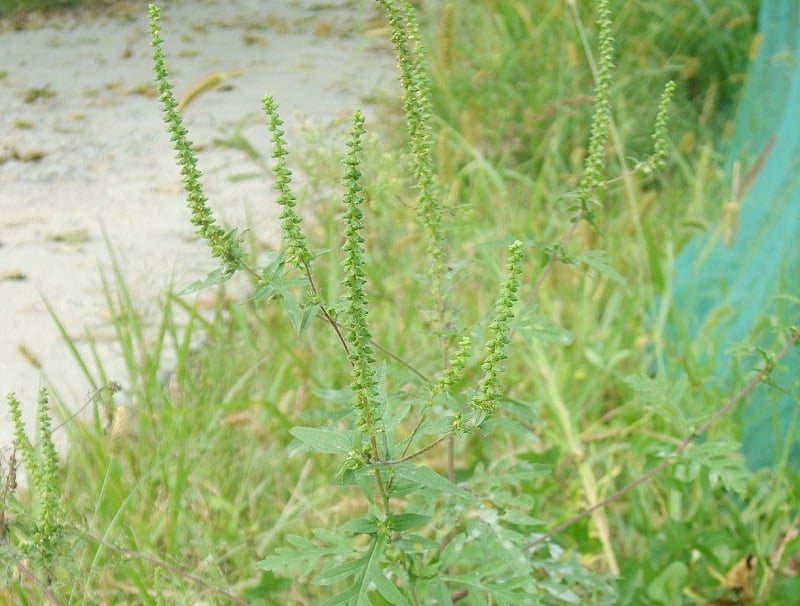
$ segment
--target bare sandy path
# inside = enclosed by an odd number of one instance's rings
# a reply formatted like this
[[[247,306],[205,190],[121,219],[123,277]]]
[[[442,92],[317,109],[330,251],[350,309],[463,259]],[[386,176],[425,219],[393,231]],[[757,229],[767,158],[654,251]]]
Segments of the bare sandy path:
[[[98,336],[104,368],[124,384],[124,368],[105,309],[98,267],[109,267],[109,255],[102,235],[105,229],[135,296],[146,308],[173,282],[184,286],[215,268],[203,245],[195,239],[181,191],[179,175],[156,99],[148,94],[153,88],[145,3],[123,16],[66,17],[36,30],[0,32],[0,396],[14,390],[26,409],[26,422],[31,421],[39,386],[52,383],[66,402],[82,405],[89,388],[42,303],[46,298],[77,341],[85,344],[84,326]],[[377,12],[368,0],[325,2],[278,0],[208,0],[162,3],[163,37],[177,97],[208,75],[225,73],[223,84],[196,97],[182,112],[192,140],[203,149],[200,158],[207,194],[224,221],[242,225],[246,213],[260,238],[274,238],[278,232],[272,184],[264,179],[231,180],[230,176],[256,172],[240,151],[211,145],[214,139],[241,123],[244,134],[264,153],[271,151],[260,107],[263,94],[273,94],[282,110],[290,144],[303,120],[321,123],[349,114],[374,92],[398,87],[391,52],[385,37],[363,35]],[[0,406],[0,446],[9,443],[10,427],[6,406]],[[22,352],[26,350],[42,364],[39,371]]]

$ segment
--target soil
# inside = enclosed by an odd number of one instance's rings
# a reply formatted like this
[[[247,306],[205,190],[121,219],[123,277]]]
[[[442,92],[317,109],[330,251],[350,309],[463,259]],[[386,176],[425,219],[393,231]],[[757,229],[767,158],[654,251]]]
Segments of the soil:
[[[153,85],[146,5],[134,2],[104,13],[73,12],[33,22],[34,27],[19,31],[7,26],[0,34],[0,377],[0,394],[15,391],[30,425],[40,386],[52,386],[62,404],[75,411],[83,405],[94,386],[114,379],[125,385],[125,368],[106,305],[101,274],[113,284],[112,258],[116,260],[146,324],[170,286],[182,287],[205,276],[217,267],[191,227],[174,158]],[[176,97],[188,99],[181,115],[199,154],[207,196],[224,225],[248,225],[260,239],[276,242],[279,232],[272,183],[233,141],[240,134],[268,158],[271,149],[260,102],[265,94],[274,95],[283,116],[290,145],[300,137],[304,127],[346,120],[367,98],[399,91],[390,43],[374,4],[364,1],[196,0],[164,3],[160,25]],[[89,364],[90,379],[80,368],[48,310],[48,304]],[[0,445],[10,444],[11,430],[7,407],[0,407]],[[94,341],[102,375],[90,352],[88,333]]]

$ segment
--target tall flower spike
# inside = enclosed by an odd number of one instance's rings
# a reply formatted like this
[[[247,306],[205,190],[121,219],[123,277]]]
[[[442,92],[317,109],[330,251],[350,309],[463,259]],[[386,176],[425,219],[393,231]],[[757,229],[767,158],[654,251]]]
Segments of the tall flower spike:
[[[35,486],[39,481],[38,475],[39,471],[39,467],[35,459],[32,446],[25,433],[25,429],[21,416],[21,406],[14,393],[8,393],[7,398],[8,404],[13,427],[14,445],[16,450],[21,454],[22,464],[31,478],[31,483]]]
[[[277,201],[282,208],[280,216],[283,239],[288,261],[300,271],[305,271],[312,258],[305,235],[302,230],[301,225],[302,221],[296,210],[296,199],[291,190],[291,172],[287,166],[286,158],[288,151],[282,128],[283,122],[280,118],[274,98],[268,95],[263,98],[263,109],[268,119],[267,125],[270,132],[273,146],[272,158],[276,159],[272,171],[275,177],[275,186],[279,194]]]
[[[43,388],[40,392],[38,403],[38,424],[39,442],[41,446],[40,471],[40,485],[35,488],[40,492],[42,505],[41,522],[38,528],[41,538],[45,544],[52,544],[57,541],[61,522],[58,483],[58,457],[52,438],[51,421],[47,391]]]
[[[352,379],[351,384],[355,393],[353,404],[357,414],[357,425],[360,431],[373,439],[377,430],[377,413],[378,387],[376,377],[376,363],[370,343],[372,337],[367,320],[368,302],[365,287],[367,281],[364,259],[366,255],[361,234],[364,228],[362,206],[364,202],[364,191],[360,181],[361,177],[359,153],[362,149],[361,139],[365,132],[363,114],[358,110],[354,115],[348,145],[349,150],[344,161],[345,171],[343,179],[345,215],[344,243],[342,249],[345,254],[343,266],[346,308],[344,314],[344,324],[346,331],[346,338],[350,346],[350,358]]]
[[[35,448],[27,438],[21,418],[21,406],[12,392],[7,397],[13,425],[15,450],[21,453],[23,464],[30,478],[30,483],[38,505],[37,516],[30,542],[26,542],[25,550],[30,550],[30,555],[36,555],[44,565],[49,565],[62,542],[63,526],[58,484],[58,458],[52,438],[52,431],[47,392],[42,388],[38,402],[37,427],[40,438],[38,443],[42,446],[38,457]]]
[[[197,159],[177,109],[178,105],[171,85],[163,51],[159,25],[160,11],[156,5],[149,4],[150,32],[155,78],[162,107],[162,111],[176,152],[176,158],[180,167],[187,199],[187,205],[190,210],[192,224],[197,227],[197,232],[207,243],[213,256],[223,262],[225,274],[232,274],[242,266],[240,243],[241,237],[236,230],[226,232],[217,225],[202,188],[201,173],[197,167]]]
[[[674,81],[668,81],[662,94],[656,118],[652,137],[654,144],[654,148],[652,156],[641,164],[640,169],[646,174],[662,170],[664,166],[668,152],[667,137],[667,131],[668,113],[674,91],[676,86]]]
[[[501,394],[501,386],[500,376],[503,372],[502,361],[507,358],[507,348],[510,342],[511,322],[515,315],[514,309],[519,289],[523,255],[521,242],[517,240],[509,246],[507,267],[508,275],[495,306],[495,320],[489,325],[490,338],[486,346],[486,355],[481,367],[484,374],[478,385],[478,392],[470,403],[473,422],[463,426],[462,430],[471,429],[481,423],[483,419],[496,411]]]
[[[444,308],[442,289],[445,270],[442,221],[443,211],[439,194],[439,187],[434,168],[433,148],[432,110],[430,98],[430,86],[424,48],[412,5],[406,0],[402,0],[402,10],[391,0],[377,0],[383,7],[392,30],[392,41],[396,51],[401,82],[404,91],[403,102],[412,153],[411,171],[421,195],[416,209],[417,217],[425,233],[426,251],[431,261],[429,271],[432,283],[433,297],[438,307]]]
[[[607,0],[597,0],[597,16],[599,56],[594,107],[590,130],[589,144],[584,169],[584,175],[579,186],[579,201],[585,217],[588,221],[593,222],[593,211],[590,207],[590,198],[595,190],[602,186],[609,126],[611,121],[611,105],[610,98],[613,75],[613,42],[611,14]]]

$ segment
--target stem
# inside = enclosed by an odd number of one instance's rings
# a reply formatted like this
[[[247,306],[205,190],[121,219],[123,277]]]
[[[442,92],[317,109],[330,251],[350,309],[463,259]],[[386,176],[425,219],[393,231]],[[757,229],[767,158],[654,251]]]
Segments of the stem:
[[[540,275],[531,292],[525,302],[525,307],[529,307],[532,303],[541,288],[544,281],[551,271],[558,257],[556,254],[551,254],[546,265]],[[559,243],[559,248],[564,249],[574,236],[578,226],[584,220],[585,211],[581,209],[575,217],[570,228]]]
[[[325,305],[321,303],[320,306],[320,312],[325,320],[329,323],[335,332],[349,359],[350,359],[350,350],[342,333],[339,325],[333,318]],[[304,261],[303,266],[309,286],[315,299],[319,300],[320,296],[312,275],[310,269],[309,263]]]
[[[454,460],[454,437],[450,435],[448,440],[447,449],[447,460],[448,478],[451,483],[455,483]]]
[[[427,452],[448,438],[452,438],[452,434],[448,433],[441,436],[427,446],[413,453],[391,461],[378,461],[384,465],[396,465],[418,457]]]
[[[375,471],[376,484],[380,495],[383,508],[383,512],[384,516],[388,516],[391,511],[390,504],[390,500],[380,472],[380,468],[376,468]],[[373,434],[369,439],[377,460],[377,446],[375,438]]]

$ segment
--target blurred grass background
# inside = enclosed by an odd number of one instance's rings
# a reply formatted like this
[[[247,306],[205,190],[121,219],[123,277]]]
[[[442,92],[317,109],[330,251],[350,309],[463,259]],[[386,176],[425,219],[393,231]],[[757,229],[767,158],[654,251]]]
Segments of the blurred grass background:
[[[119,3],[119,0],[0,0],[0,19],[8,19],[15,27],[24,28],[26,20],[31,14],[52,15],[64,11],[82,9],[98,9],[107,8]]]

